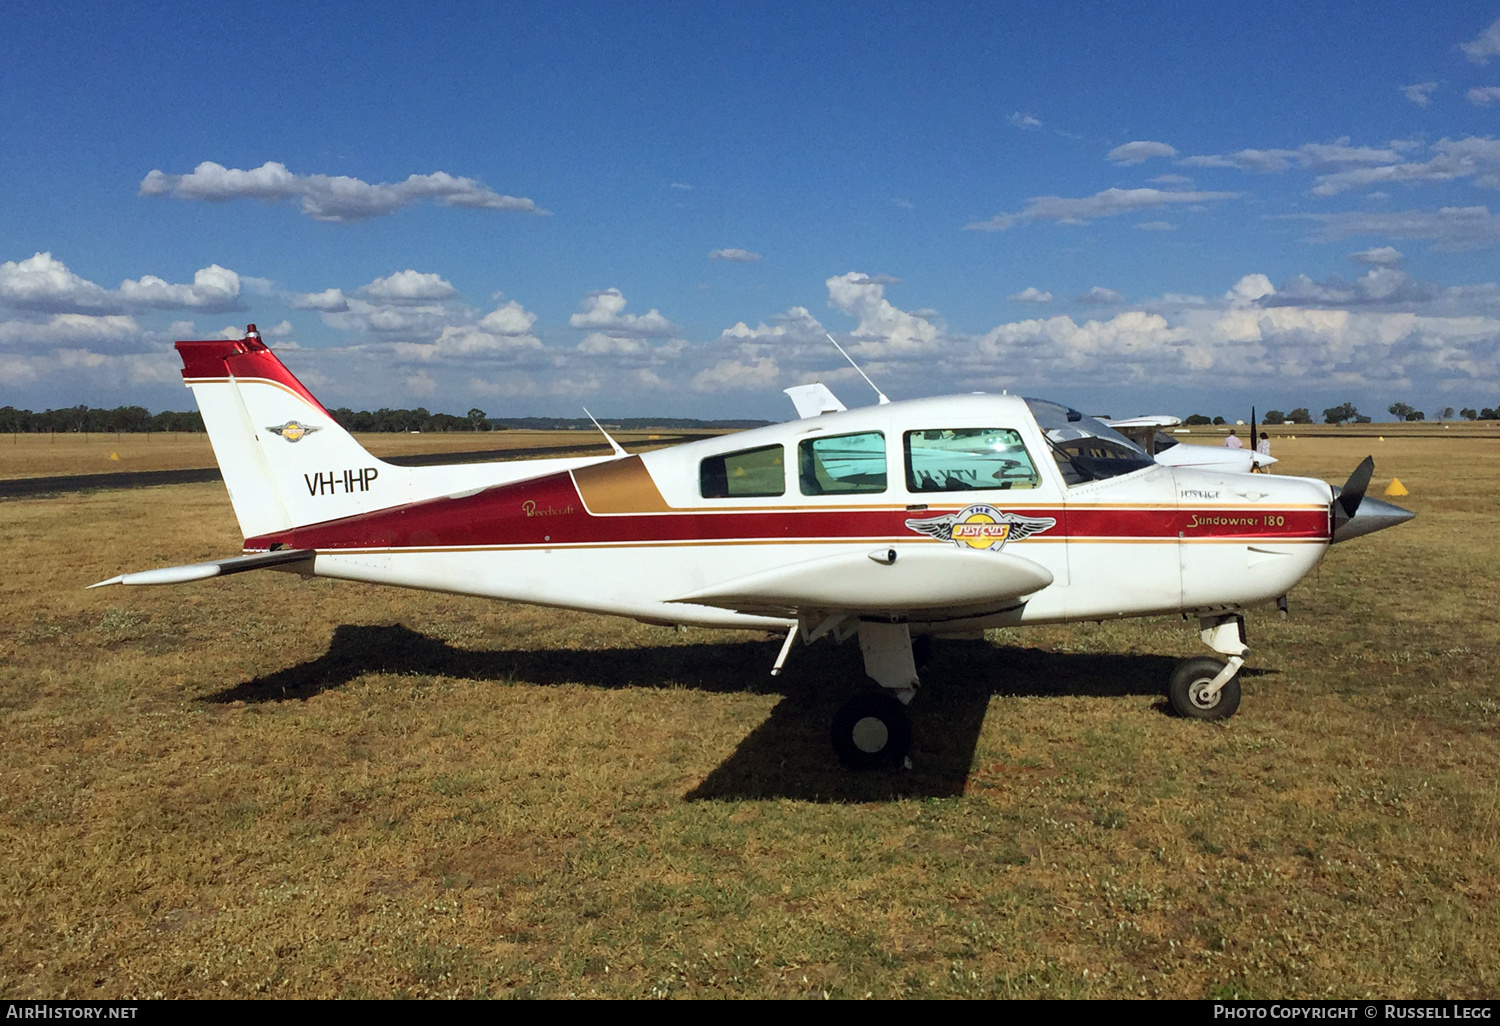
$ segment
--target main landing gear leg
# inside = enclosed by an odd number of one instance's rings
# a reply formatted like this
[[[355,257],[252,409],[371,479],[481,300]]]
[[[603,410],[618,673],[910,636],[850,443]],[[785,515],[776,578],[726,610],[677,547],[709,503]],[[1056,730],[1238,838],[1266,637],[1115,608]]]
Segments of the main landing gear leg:
[[[1238,614],[1200,615],[1200,634],[1205,643],[1228,658],[1228,662],[1210,657],[1198,657],[1182,661],[1174,670],[1169,681],[1168,697],[1173,710],[1180,716],[1201,719],[1226,719],[1234,714],[1240,704],[1241,692],[1238,676],[1248,649],[1245,640],[1243,615]]]
[[[908,624],[861,621],[858,630],[866,672],[880,687],[880,691],[858,695],[839,710],[832,724],[832,742],[841,761],[850,769],[891,768],[907,764],[911,738],[911,723],[905,707],[911,700],[919,683]]]

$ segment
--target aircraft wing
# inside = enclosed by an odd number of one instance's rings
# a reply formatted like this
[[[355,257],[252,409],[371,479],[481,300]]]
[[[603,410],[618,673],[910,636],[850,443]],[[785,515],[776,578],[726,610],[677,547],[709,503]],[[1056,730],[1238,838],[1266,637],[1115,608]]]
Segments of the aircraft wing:
[[[865,553],[845,553],[796,562],[722,582],[672,600],[745,612],[800,616],[816,612],[841,611],[852,615],[969,609],[986,606],[997,607],[1035,593],[1053,583],[1053,573],[1035,562],[1008,552],[975,552],[952,547],[923,546],[917,547],[885,547]]]
[[[313,549],[285,549],[270,552],[258,553],[215,561],[125,574],[88,586],[94,588],[116,584],[131,586],[178,584],[253,570],[278,567],[290,569],[295,564],[306,562],[310,564],[316,553]]]
[[[1254,452],[1251,448],[1233,449],[1225,447],[1180,443],[1155,454],[1156,462],[1167,466],[1180,467],[1208,468],[1233,472],[1249,473],[1253,466],[1266,466],[1277,462],[1276,458]]]
[[[1103,420],[1104,424],[1117,430],[1121,430],[1125,428],[1148,428],[1155,430],[1178,426],[1181,422],[1180,418],[1169,415],[1151,415],[1117,420]]]
[[[1104,424],[1124,435],[1154,458],[1156,454],[1156,437],[1158,432],[1181,423],[1179,418],[1169,415],[1152,415],[1118,420],[1103,420]]]

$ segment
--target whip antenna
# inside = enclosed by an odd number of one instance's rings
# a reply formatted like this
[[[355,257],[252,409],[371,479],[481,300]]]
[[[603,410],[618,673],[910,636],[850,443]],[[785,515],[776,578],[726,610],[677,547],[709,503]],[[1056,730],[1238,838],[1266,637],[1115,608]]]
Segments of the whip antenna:
[[[585,413],[594,425],[604,436],[610,445],[616,458],[630,455],[628,451],[623,448],[603,427],[595,417],[585,408],[583,408]]]
[[[891,401],[874,383],[868,376],[839,344],[830,333],[825,332],[825,336],[854,368],[876,393],[878,397],[878,405],[888,405]]]

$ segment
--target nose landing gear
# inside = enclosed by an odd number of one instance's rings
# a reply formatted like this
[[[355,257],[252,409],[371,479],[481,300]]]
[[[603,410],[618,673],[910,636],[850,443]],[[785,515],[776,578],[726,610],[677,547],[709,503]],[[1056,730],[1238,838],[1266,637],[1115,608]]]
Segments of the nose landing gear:
[[[833,746],[841,762],[849,769],[860,770],[898,767],[904,764],[911,742],[911,722],[904,705],[893,695],[875,692],[859,695],[844,705],[834,717],[831,732]]]
[[[1216,651],[1228,656],[1228,661],[1206,656],[1184,660],[1173,670],[1168,683],[1168,701],[1176,714],[1186,718],[1213,720],[1229,718],[1237,711],[1241,696],[1238,674],[1244,663],[1244,656],[1247,652],[1243,616],[1237,613],[1200,614],[1200,633],[1205,643]]]
[[[1237,674],[1230,676],[1217,690],[1211,687],[1220,674],[1229,668],[1229,664],[1216,658],[1205,656],[1185,660],[1178,664],[1171,675],[1168,688],[1168,698],[1173,711],[1182,717],[1200,719],[1226,719],[1234,714],[1240,704],[1241,692]]]

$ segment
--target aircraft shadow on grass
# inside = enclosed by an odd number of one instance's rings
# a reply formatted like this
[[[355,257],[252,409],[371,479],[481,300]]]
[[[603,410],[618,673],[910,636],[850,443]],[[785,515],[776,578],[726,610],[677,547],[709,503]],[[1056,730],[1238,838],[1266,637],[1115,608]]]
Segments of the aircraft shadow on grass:
[[[835,711],[865,685],[857,643],[795,648],[782,677],[769,676],[778,641],[710,643],[604,650],[465,650],[397,624],[380,626],[340,625],[323,656],[204,696],[209,704],[303,701],[368,674],[410,674],[542,686],[575,683],[604,688],[690,689],[712,693],[781,694],[782,699],[731,755],[685,796],[685,800],[790,799],[835,802],[881,801],[904,797],[939,797],[963,794],[987,707],[991,696],[1094,696],[1161,695],[1175,659],[1153,655],[1059,653],[1030,648],[998,648],[984,642],[938,642],[923,673],[924,687],[911,705],[914,736],[910,770],[849,773],[838,765],[827,731]],[[1274,672],[1245,670],[1246,675]]]

